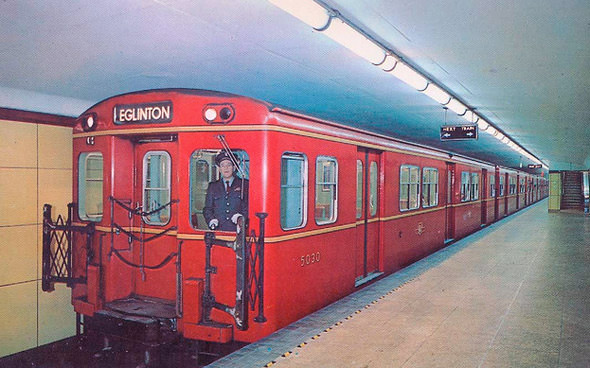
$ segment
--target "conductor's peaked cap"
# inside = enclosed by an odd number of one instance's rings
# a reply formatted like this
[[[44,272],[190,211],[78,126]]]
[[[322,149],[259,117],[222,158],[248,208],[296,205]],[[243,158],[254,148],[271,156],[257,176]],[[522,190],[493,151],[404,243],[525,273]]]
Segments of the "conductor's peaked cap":
[[[232,162],[230,157],[228,153],[226,151],[222,151],[216,156],[215,161],[217,165],[220,165],[222,161],[227,160],[228,160],[231,162]]]

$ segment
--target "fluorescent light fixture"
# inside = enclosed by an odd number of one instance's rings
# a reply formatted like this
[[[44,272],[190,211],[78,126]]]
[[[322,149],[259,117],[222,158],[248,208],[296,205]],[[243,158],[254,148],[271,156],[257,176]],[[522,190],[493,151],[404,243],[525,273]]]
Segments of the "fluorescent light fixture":
[[[508,137],[504,136],[501,141],[504,143],[506,143],[506,144],[510,142],[510,139]]]
[[[416,89],[422,91],[426,89],[428,85],[428,81],[419,73],[407,65],[401,62],[398,62],[393,70],[389,72],[402,81]]]
[[[330,16],[327,10],[313,0],[269,0],[269,2],[287,12],[315,29],[322,29],[329,23]]]
[[[462,116],[464,119],[473,124],[477,122],[478,117],[473,111],[469,110],[467,110]]]
[[[458,114],[458,115],[462,115],[466,112],[467,108],[466,106],[461,103],[457,100],[453,98],[446,106],[451,110]]]
[[[323,30],[322,32],[335,41],[346,47],[361,57],[376,65],[383,63],[386,55],[384,50],[378,45],[340,19],[333,17],[327,29]]]
[[[480,116],[479,119],[477,122],[478,126],[481,131],[486,131],[490,126],[490,124],[482,118]]]
[[[388,54],[385,59],[383,63],[380,65],[379,65],[384,71],[388,72],[392,70],[395,67],[398,60],[397,58],[390,54]]]
[[[498,131],[496,131],[496,133],[494,135],[495,138],[499,140],[502,140],[504,137],[504,135]]]
[[[437,102],[443,105],[445,105],[449,103],[451,99],[451,96],[442,89],[435,84],[433,83],[429,83],[425,90],[421,91],[425,94]]]

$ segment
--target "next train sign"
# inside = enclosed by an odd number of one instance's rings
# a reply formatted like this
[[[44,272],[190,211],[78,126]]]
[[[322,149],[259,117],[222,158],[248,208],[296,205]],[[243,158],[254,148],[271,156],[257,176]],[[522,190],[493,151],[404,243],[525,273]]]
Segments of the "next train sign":
[[[441,141],[458,140],[465,140],[478,139],[478,128],[476,124],[471,124],[469,125],[446,125],[441,127],[440,132],[440,137]]]
[[[173,110],[171,101],[164,101],[160,102],[156,102],[135,104],[115,105],[113,112],[113,120],[116,125],[132,124],[148,124],[167,123],[172,121]]]

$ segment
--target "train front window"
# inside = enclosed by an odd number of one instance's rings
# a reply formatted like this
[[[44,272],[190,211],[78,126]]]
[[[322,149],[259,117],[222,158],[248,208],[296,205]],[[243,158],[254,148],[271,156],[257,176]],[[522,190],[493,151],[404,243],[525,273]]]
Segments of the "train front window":
[[[210,230],[204,215],[204,210],[209,183],[219,180],[221,173],[219,167],[216,165],[215,158],[222,150],[218,149],[201,149],[194,151],[191,155],[189,164],[190,198],[190,221],[193,228],[200,230]],[[231,150],[238,161],[240,168],[235,170],[235,176],[244,179],[249,179],[249,156],[244,150]]]
[[[143,162],[143,212],[149,213],[143,217],[146,224],[159,225],[164,225],[168,223],[170,219],[171,177],[171,159],[169,154],[164,151],[150,151],[145,154]]]
[[[316,182],[315,205],[315,218],[317,224],[326,224],[335,222],[337,215],[337,163],[336,158],[321,156],[317,158],[316,165]]]
[[[80,219],[90,221],[98,222],[102,220],[103,212],[103,157],[101,152],[92,152],[90,153],[83,153],[79,156],[78,169],[78,212]]]
[[[280,212],[281,227],[285,230],[299,228],[305,225],[306,204],[307,190],[307,159],[304,154],[296,153],[284,153],[281,158],[281,189]]]

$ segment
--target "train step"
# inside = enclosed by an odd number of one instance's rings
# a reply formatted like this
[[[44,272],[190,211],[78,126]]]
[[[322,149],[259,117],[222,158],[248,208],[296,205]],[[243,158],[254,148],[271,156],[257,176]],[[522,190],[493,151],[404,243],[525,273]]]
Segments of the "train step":
[[[168,300],[150,297],[134,295],[126,298],[115,300],[105,304],[104,308],[95,312],[93,316],[85,318],[84,327],[90,331],[105,335],[138,342],[147,346],[158,346],[175,340],[178,335],[177,331],[176,310],[175,303]]]

